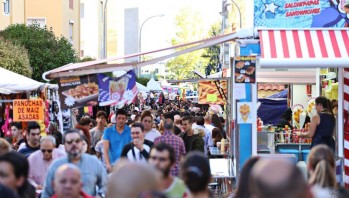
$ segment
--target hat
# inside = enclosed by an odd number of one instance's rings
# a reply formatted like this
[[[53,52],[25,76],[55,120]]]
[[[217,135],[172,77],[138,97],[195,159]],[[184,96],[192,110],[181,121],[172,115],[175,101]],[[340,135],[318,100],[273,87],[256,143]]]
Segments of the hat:
[[[111,123],[114,124],[116,123],[116,115],[114,115],[116,114],[112,115],[111,119]]]

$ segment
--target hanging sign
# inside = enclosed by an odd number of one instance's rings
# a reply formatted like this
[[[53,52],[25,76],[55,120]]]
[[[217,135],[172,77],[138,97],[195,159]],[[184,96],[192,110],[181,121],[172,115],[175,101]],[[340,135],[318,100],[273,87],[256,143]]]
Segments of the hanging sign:
[[[44,120],[44,105],[43,100],[39,99],[35,100],[29,100],[23,99],[25,100],[14,100],[13,103],[13,121],[16,122],[20,122],[35,121]]]
[[[255,83],[256,81],[256,57],[254,56],[239,56],[235,58],[235,82],[238,83]]]

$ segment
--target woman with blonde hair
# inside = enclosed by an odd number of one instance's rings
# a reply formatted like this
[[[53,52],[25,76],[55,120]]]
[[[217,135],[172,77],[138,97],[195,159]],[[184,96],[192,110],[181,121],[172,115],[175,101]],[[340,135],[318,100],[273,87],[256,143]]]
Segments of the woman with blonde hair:
[[[0,155],[2,155],[8,152],[12,151],[12,149],[10,143],[6,140],[2,138],[0,138]]]
[[[337,191],[337,184],[335,172],[335,160],[333,152],[328,146],[321,144],[323,145],[318,145],[312,148],[309,154],[307,162],[308,169],[310,177],[308,182],[312,185],[315,198],[320,197],[331,197],[333,193]]]

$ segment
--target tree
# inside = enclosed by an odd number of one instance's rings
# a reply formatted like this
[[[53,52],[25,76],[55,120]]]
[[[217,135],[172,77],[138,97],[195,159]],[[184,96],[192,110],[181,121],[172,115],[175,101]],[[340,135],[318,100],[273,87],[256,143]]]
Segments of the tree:
[[[207,59],[208,64],[207,65],[205,71],[206,76],[211,74],[214,73],[218,72],[219,67],[220,63],[220,45],[214,45],[216,46],[211,46],[204,49],[205,51],[202,57]],[[208,35],[211,37],[214,37],[220,35],[221,24],[219,22],[217,23],[212,25],[211,27]]]
[[[204,38],[202,23],[202,19],[199,13],[194,11],[190,8],[183,8],[176,17],[175,21],[177,28],[176,35],[171,41],[172,45],[177,45],[190,42]],[[180,80],[183,79],[196,77],[193,71],[197,70],[201,72],[204,72],[207,60],[201,56],[205,50],[196,50],[196,51],[178,56],[168,61],[166,65],[169,69],[169,71],[173,74],[175,78]],[[181,48],[177,48],[177,50],[183,50],[189,47],[183,47]]]
[[[137,82],[145,86],[147,86],[148,81],[149,83],[150,78],[146,78],[138,77],[136,78],[136,82]]]
[[[30,64],[33,70],[32,78],[38,81],[43,81],[42,74],[47,71],[77,61],[77,55],[71,43],[64,37],[56,38],[52,30],[53,29],[42,28],[35,24],[28,26],[24,24],[14,24],[16,25],[11,25],[4,30],[0,32],[0,36],[1,36],[15,44],[24,46],[28,51],[29,56]]]
[[[32,69],[30,66],[28,53],[27,51],[24,47],[12,44],[12,42],[6,41],[4,39],[0,38],[0,67],[25,76],[31,78],[32,74]]]

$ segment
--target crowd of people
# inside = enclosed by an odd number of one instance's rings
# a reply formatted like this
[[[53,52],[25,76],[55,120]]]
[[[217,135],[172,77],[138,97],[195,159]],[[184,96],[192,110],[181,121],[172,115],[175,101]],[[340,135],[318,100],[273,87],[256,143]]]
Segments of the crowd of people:
[[[0,197],[45,198],[87,198],[94,197],[101,198],[106,197],[117,198],[160,197],[179,198],[184,197],[203,198],[214,197],[209,187],[212,178],[209,160],[210,153],[208,148],[216,146],[223,138],[227,138],[224,119],[214,113],[199,111],[191,111],[190,105],[178,105],[171,103],[161,110],[127,111],[120,109],[110,115],[103,111],[98,111],[94,119],[84,115],[73,128],[61,133],[54,126],[50,128],[49,134],[41,137],[40,126],[35,122],[28,122],[27,130],[23,130],[21,123],[11,123],[12,137],[6,139],[0,138]],[[333,151],[324,145],[317,145],[312,149],[307,162],[310,176],[309,182],[307,182],[296,165],[284,160],[270,160],[253,157],[243,166],[236,191],[229,196],[238,198],[309,197],[348,197],[345,190],[341,189],[336,181],[335,172],[335,164]]]

